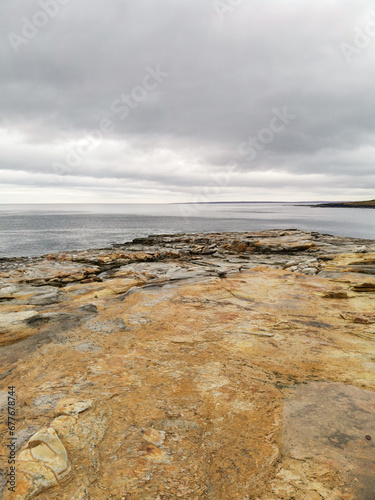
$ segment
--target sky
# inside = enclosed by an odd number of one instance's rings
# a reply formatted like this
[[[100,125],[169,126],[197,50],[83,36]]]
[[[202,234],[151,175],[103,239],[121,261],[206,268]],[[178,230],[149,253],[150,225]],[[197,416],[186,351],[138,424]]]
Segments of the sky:
[[[168,202],[362,200],[375,198],[375,4],[370,0],[194,0],[0,0],[0,203],[164,203]]]

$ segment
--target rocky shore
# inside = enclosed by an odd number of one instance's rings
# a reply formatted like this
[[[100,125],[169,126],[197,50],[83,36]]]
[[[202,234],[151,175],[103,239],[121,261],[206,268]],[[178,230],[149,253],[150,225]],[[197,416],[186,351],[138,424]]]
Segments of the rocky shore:
[[[350,500],[374,500],[375,433],[374,428],[375,390],[375,240],[358,240],[295,230],[277,230],[257,232],[151,236],[106,249],[59,253],[36,258],[0,259],[0,406],[2,425],[0,448],[0,497],[7,499],[74,500],[168,499]],[[16,389],[16,493],[8,491],[9,430],[7,426],[8,386]]]

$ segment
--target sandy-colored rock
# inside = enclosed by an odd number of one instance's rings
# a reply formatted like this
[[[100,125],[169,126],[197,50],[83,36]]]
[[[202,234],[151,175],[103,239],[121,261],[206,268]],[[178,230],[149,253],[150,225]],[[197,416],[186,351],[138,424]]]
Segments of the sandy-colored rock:
[[[375,436],[375,423],[374,419],[375,401],[375,392],[365,390],[349,385],[325,382],[314,382],[291,389],[284,406],[284,425],[283,432],[284,452],[286,456],[296,460],[309,460],[312,468],[316,468],[317,474],[322,467],[340,474],[341,490],[350,496],[350,490],[354,491],[354,498],[370,499],[375,490],[374,460],[375,456],[375,445],[372,439],[367,441],[366,436]],[[309,485],[305,484],[307,490]]]
[[[43,491],[60,484],[65,477],[69,475],[70,471],[70,466],[67,453],[64,446],[53,428],[44,428],[39,431],[28,441],[27,446],[18,456],[16,464],[17,476],[17,481],[15,493],[10,492],[6,498],[14,498],[18,500],[24,499],[27,500],[35,498]]]
[[[7,345],[31,335],[35,333],[29,326],[29,322],[38,317],[38,314],[34,311],[24,310],[26,311],[19,310],[17,311],[4,312],[0,314],[0,345]]]
[[[92,401],[78,401],[73,398],[67,398],[60,400],[56,410],[59,415],[60,414],[73,415],[77,415],[87,410],[92,407]]]
[[[4,388],[15,386],[17,395],[17,423],[21,436],[18,449],[18,498],[36,498],[40,500],[206,499],[313,500],[370,500],[373,490],[374,445],[373,412],[375,384],[374,341],[375,337],[373,275],[363,272],[375,249],[372,241],[366,241],[367,253],[352,253],[361,246],[353,240],[292,231],[268,231],[253,233],[153,237],[118,250],[88,251],[39,260],[33,270],[26,265],[21,274],[9,264],[0,283],[8,298],[0,303],[2,316],[26,312],[31,316],[20,320],[19,326],[32,319],[29,337],[14,337],[14,343],[0,348],[0,377]],[[28,276],[37,281],[37,268],[42,269],[41,282],[72,265],[73,276],[89,265],[96,266],[98,281],[58,282],[59,301],[35,305],[15,303],[35,294],[23,281]],[[1,467],[5,475],[7,470],[7,432],[0,433]],[[0,411],[3,419],[8,393],[0,392]],[[365,262],[359,273],[352,263]],[[317,275],[302,272],[309,267],[317,270]],[[264,239],[258,254],[254,243]],[[246,250],[235,246],[247,240]]]

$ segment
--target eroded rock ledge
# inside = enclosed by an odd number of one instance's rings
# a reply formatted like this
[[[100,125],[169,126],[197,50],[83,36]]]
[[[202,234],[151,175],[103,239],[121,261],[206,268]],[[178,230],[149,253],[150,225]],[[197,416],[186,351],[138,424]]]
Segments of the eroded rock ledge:
[[[3,259],[0,264],[0,377],[4,390],[0,394],[1,419],[5,422],[7,386],[17,387],[17,494],[6,496],[7,430],[1,432],[2,484],[4,498],[53,500],[150,499],[330,499],[372,499],[374,490],[374,429],[375,241],[343,238],[293,230],[256,232],[152,236],[113,248],[56,254],[33,259]]]

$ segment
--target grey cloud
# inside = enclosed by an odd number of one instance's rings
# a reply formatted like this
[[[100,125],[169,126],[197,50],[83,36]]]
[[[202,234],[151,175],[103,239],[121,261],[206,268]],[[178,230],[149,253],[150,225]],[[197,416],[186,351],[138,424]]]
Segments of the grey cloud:
[[[9,32],[21,36],[26,17],[30,21],[48,0],[3,0],[0,7],[0,55],[3,62],[0,77],[0,130],[19,134],[20,140],[4,141],[0,158],[0,180],[3,171],[35,172],[38,186],[51,186],[52,162],[64,163],[71,148],[97,128],[104,117],[113,122],[113,131],[71,171],[66,189],[86,185],[88,189],[101,190],[94,179],[108,179],[115,186],[117,178],[143,182],[145,197],[148,189],[174,189],[188,200],[194,189],[204,188],[213,172],[222,172],[230,161],[238,162],[237,173],[231,178],[231,186],[240,188],[245,172],[270,171],[295,175],[290,185],[303,187],[305,174],[324,174],[337,180],[337,196],[363,187],[363,180],[372,175],[375,152],[371,149],[375,136],[373,80],[375,76],[375,38],[347,63],[340,47],[343,42],[353,44],[356,27],[364,27],[375,10],[370,0],[329,0],[325,2],[291,0],[283,6],[275,0],[251,0],[244,2],[220,19],[213,0],[105,1],[92,0],[68,1],[58,7],[59,12],[15,53],[9,40]],[[297,117],[253,158],[239,153],[238,146],[270,125],[274,108],[285,107]],[[135,88],[143,86],[148,68],[159,68],[168,75],[122,118],[114,110],[113,102],[135,92]],[[281,181],[275,173],[274,179],[259,178],[264,188],[275,189]],[[314,183],[317,198],[325,186]]]

